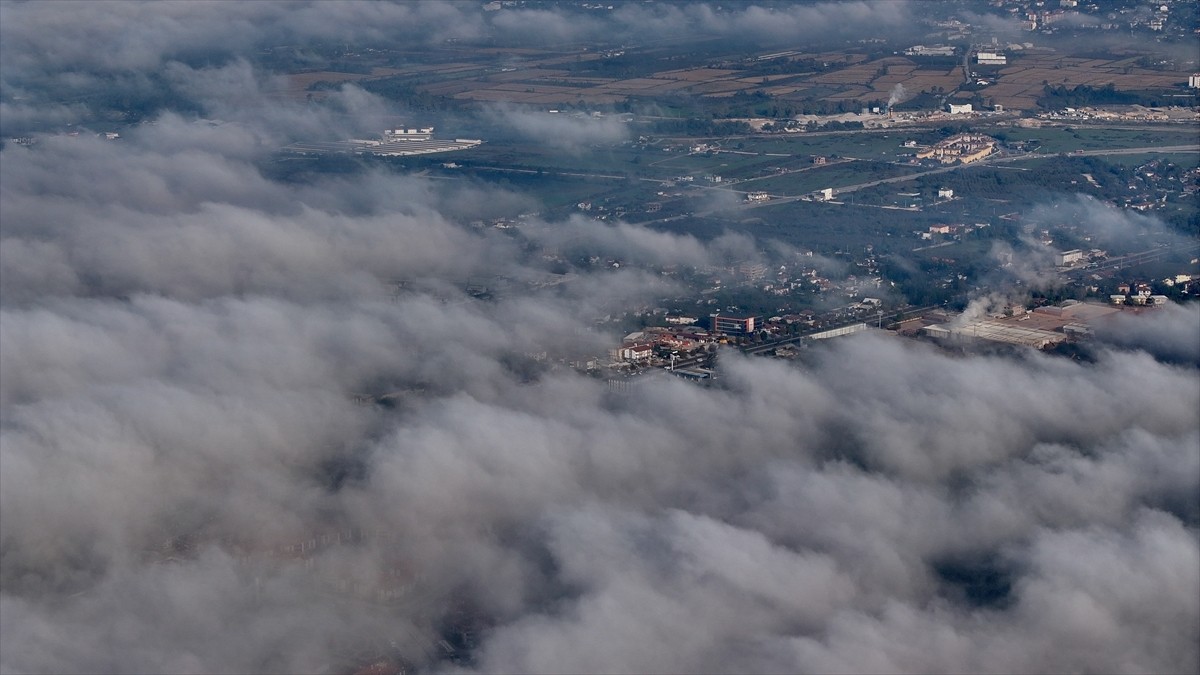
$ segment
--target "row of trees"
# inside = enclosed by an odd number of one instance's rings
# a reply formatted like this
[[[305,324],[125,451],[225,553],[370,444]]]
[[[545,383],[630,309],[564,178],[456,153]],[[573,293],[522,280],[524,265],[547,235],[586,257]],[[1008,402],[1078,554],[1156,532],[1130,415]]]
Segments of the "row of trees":
[[[1190,97],[1179,98],[1177,92],[1159,91],[1119,91],[1110,83],[1099,87],[1081,85],[1071,88],[1061,85],[1054,86],[1046,84],[1043,89],[1043,95],[1036,100],[1037,104],[1044,109],[1057,110],[1067,107],[1097,106],[1104,105],[1141,105],[1153,107],[1176,105],[1193,106],[1197,104],[1197,97],[1193,92]]]

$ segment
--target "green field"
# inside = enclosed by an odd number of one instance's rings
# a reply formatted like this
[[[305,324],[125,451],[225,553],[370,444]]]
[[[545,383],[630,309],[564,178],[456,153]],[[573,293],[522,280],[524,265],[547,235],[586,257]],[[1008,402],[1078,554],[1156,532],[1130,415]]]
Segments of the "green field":
[[[747,184],[747,189],[766,191],[772,194],[793,196],[807,194],[826,188],[836,188],[919,172],[923,168],[902,166],[881,162],[855,161],[818,167],[811,170],[760,180]]]
[[[1111,164],[1129,167],[1135,167],[1143,165],[1153,160],[1160,160],[1170,162],[1186,169],[1200,167],[1200,153],[1194,152],[1190,153],[1144,153],[1125,155],[1104,155],[1104,160]]]
[[[1118,129],[1077,126],[1073,127],[1048,127],[1035,129],[1013,128],[993,131],[1009,144],[1019,141],[1040,141],[1035,152],[1070,152],[1076,150],[1096,150],[1184,145],[1197,143],[1196,128],[1144,129]]]
[[[937,132],[926,129],[914,129],[908,130],[896,129],[885,132],[848,132],[832,134],[795,134],[745,139],[743,143],[745,150],[760,152],[808,156],[842,156],[869,159],[886,159],[914,152],[911,148],[901,146],[905,140],[914,140],[921,144],[934,143],[942,137]]]

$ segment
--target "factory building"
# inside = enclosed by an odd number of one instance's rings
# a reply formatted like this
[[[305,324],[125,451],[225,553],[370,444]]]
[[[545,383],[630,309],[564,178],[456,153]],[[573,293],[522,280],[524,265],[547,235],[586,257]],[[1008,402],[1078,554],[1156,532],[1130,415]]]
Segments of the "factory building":
[[[915,45],[903,51],[906,56],[937,56],[946,57],[955,55],[955,48],[952,46],[938,45],[933,46]]]
[[[425,127],[423,128],[401,128],[385,130],[383,135],[385,142],[404,141],[426,141],[432,138],[434,127]]]
[[[467,149],[480,145],[483,141],[479,139],[457,138],[453,140],[433,139],[434,127],[400,128],[384,130],[379,139],[354,139],[347,141],[319,142],[297,142],[283,149],[301,154],[321,154],[340,153],[369,154],[379,156],[405,156],[447,152]]]
[[[942,324],[925,327],[922,331],[928,336],[946,340],[962,342],[987,341],[1021,345],[1038,349],[1042,349],[1066,340],[1067,334],[1045,330],[1020,326],[988,319],[969,322],[962,325]]]
[[[999,318],[995,316],[961,323],[954,321],[926,326],[920,329],[927,336],[951,342],[965,343],[983,341],[1021,345],[1038,349],[1044,349],[1074,337],[1080,337],[1090,334],[1092,324],[1120,312],[1115,307],[1074,301],[1066,301],[1060,305],[1036,308],[1033,312],[1019,312],[1010,317]],[[1124,304],[1125,295],[1117,295],[1109,300],[1114,304]]]

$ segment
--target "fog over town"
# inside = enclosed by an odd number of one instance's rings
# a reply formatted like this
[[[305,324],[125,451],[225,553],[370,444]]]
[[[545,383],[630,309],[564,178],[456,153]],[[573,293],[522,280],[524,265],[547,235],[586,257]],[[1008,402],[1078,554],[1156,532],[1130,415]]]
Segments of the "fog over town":
[[[280,96],[288,78],[261,65],[264,49],[329,44],[528,44],[539,48],[621,35],[622,44],[693,35],[746,46],[812,39],[921,39],[913,3],[859,1],[727,6],[632,2],[578,17],[570,3],[356,2],[0,3],[0,523],[0,673],[726,673],[1195,672],[1200,666],[1200,307],[1191,299],[1098,323],[1075,357],[1036,349],[949,348],[879,329],[872,313],[865,331],[807,345],[798,359],[765,358],[722,344],[709,381],[692,383],[664,368],[616,378],[584,365],[622,341],[624,325],[598,320],[693,293],[684,270],[804,263],[839,283],[860,268],[828,251],[804,251],[766,229],[726,228],[710,236],[577,209],[566,217],[516,180],[445,179],[441,163],[470,161],[472,148],[437,156],[436,172],[365,160],[353,169],[287,174],[279,149],[306,142],[340,143],[423,122],[422,114],[348,80],[312,98]],[[964,299],[966,322],[1035,289],[1050,295],[1063,284],[1052,257],[1028,253],[1044,224],[1077,223],[1096,246],[1191,247],[1196,238],[1152,210],[1132,212],[1083,194],[1013,205],[1031,227],[1017,240],[987,247],[988,260],[1015,258]],[[566,159],[637,140],[640,131],[614,114],[576,117],[506,101],[483,101],[471,123]],[[132,105],[161,101],[137,123],[103,121],[96,87]],[[695,212],[740,209],[743,200],[715,188],[694,198]]]

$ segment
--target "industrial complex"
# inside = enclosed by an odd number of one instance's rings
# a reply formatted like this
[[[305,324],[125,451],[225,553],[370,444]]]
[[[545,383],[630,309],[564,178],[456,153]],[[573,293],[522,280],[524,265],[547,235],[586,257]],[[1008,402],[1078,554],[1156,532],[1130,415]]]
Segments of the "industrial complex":
[[[434,127],[423,127],[419,128],[401,128],[385,130],[378,139],[353,139],[345,141],[317,142],[298,142],[285,147],[285,151],[301,154],[329,154],[333,153],[364,154],[379,156],[407,156],[448,152],[468,149],[482,144],[483,140],[458,138],[451,140],[433,138]]]
[[[1039,349],[1046,349],[1071,339],[1084,337],[1092,333],[1092,323],[1109,319],[1123,311],[1122,307],[1069,300],[1060,305],[1040,307],[1030,311],[1020,308],[1008,308],[1005,312],[968,320],[964,316],[950,317],[946,322],[924,325],[918,330],[925,336],[948,342],[959,343],[988,342],[1018,345]]]

